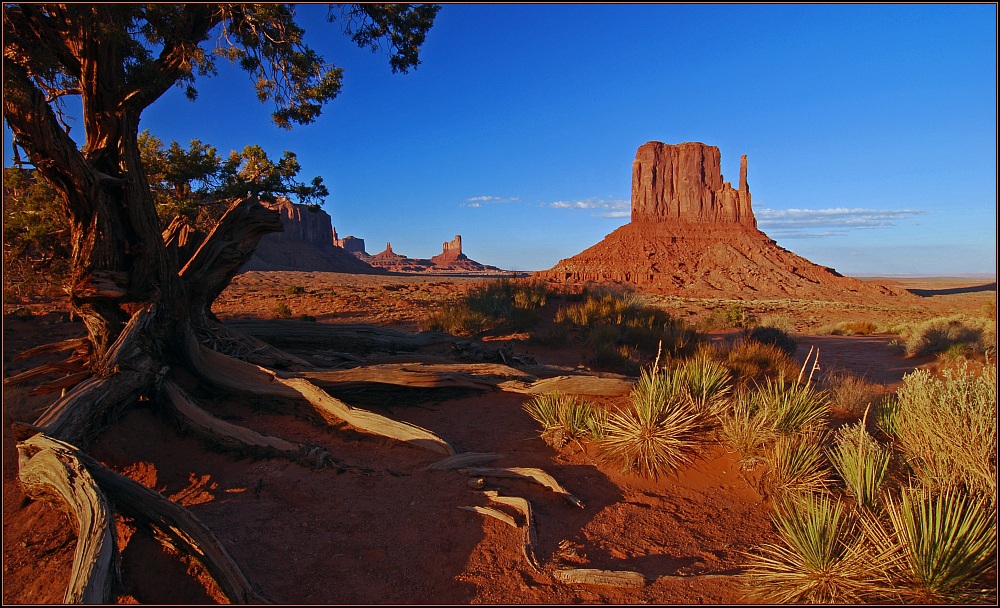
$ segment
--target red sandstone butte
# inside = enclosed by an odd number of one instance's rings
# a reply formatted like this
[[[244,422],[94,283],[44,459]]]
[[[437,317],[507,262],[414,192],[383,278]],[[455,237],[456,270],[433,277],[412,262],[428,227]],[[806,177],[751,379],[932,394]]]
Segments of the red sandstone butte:
[[[787,298],[861,302],[872,302],[888,296],[905,295],[888,287],[843,276],[831,268],[817,265],[783,248],[756,227],[747,178],[747,156],[742,155],[738,189],[722,179],[719,148],[695,142],[672,145],[652,140],[638,148],[632,170],[631,222],[613,231],[603,241],[535,276],[546,281],[569,283],[620,283],[646,292],[680,296],[749,299]]]

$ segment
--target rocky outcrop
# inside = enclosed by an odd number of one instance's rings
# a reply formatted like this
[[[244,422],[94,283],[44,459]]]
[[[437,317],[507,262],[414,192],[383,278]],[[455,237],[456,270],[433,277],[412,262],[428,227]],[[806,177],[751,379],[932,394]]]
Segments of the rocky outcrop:
[[[318,271],[369,274],[386,272],[375,268],[340,247],[334,245],[334,232],[330,215],[316,205],[295,204],[284,197],[272,203],[261,203],[279,212],[284,231],[263,236],[254,254],[241,270],[286,271]]]
[[[338,237],[335,227],[333,230],[333,242],[335,246],[343,249],[350,253],[354,254],[358,257],[367,256],[364,239],[359,238],[352,236],[347,236],[343,238]]]
[[[721,177],[719,148],[698,143],[667,144],[652,141],[638,148],[632,172],[632,221],[609,234],[603,241],[535,276],[544,280],[566,283],[623,283],[650,292],[682,296],[754,299],[785,298],[872,302],[889,295],[906,297],[891,288],[843,276],[831,268],[819,266],[781,247],[756,227],[747,180],[747,156],[741,156],[739,186],[735,189]]]
[[[699,143],[665,144],[661,142],[649,142],[638,149],[632,169],[632,222],[656,223],[675,220],[694,222],[737,223],[757,227],[751,209],[751,199],[746,179],[746,156],[741,157],[740,188],[734,189],[729,182],[724,182],[721,172],[721,156],[719,148]]]

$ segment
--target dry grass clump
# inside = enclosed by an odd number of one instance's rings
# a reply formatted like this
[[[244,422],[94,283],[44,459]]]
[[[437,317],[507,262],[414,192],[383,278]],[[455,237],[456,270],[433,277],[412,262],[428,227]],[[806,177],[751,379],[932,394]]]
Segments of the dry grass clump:
[[[880,387],[850,373],[843,371],[833,371],[824,374],[820,381],[820,385],[827,393],[832,409],[855,418],[860,418],[870,406],[880,403],[882,393]]]
[[[783,379],[788,382],[793,381],[798,375],[800,366],[791,356],[774,345],[761,343],[753,340],[742,340],[729,349],[720,352],[723,358],[722,362],[732,373],[735,383],[739,386],[746,386],[753,383],[763,382],[768,379]]]
[[[825,325],[817,328],[816,334],[821,335],[834,335],[841,336],[864,335],[870,335],[878,331],[878,327],[874,322],[862,320],[863,321],[844,321],[829,325]]]
[[[468,336],[499,328],[519,331],[527,328],[539,320],[539,311],[546,303],[552,292],[546,284],[537,281],[503,278],[478,284],[456,302],[447,303],[438,311],[428,316],[421,325],[422,330],[442,331],[456,335]]]

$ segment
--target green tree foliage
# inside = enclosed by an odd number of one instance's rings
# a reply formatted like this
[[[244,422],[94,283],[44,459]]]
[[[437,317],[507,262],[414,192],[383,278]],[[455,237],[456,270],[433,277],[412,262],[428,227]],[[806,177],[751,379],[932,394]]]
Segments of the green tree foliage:
[[[67,276],[71,252],[69,248],[69,227],[62,212],[62,200],[58,193],[46,180],[38,178],[36,172],[6,167],[3,178],[4,223],[3,231],[4,300],[23,299],[61,285]]]

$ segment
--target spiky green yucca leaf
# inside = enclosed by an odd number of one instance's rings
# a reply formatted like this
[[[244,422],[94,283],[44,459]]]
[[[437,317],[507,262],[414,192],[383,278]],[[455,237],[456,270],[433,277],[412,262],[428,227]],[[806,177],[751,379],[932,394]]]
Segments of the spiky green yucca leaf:
[[[891,538],[892,548],[899,557],[888,570],[895,586],[905,599],[922,602],[956,602],[981,601],[996,596],[995,577],[992,590],[981,588],[977,583],[995,567],[997,550],[996,507],[982,497],[971,496],[956,490],[949,490],[935,495],[926,489],[904,492],[898,503],[890,499],[886,507],[893,527]]]
[[[836,435],[833,448],[827,452],[828,458],[845,483],[849,491],[856,499],[858,506],[865,508],[872,508],[876,506],[878,492],[885,478],[891,457],[891,450],[881,445],[859,423],[842,428]]]
[[[555,392],[537,396],[524,404],[523,409],[543,426],[541,437],[557,448],[570,441],[594,436],[594,430],[601,428],[603,416],[596,416],[596,409],[590,403],[572,396],[562,395]]]
[[[751,555],[745,577],[754,595],[766,601],[776,603],[829,603],[860,603],[868,586],[869,572],[855,519],[839,501],[835,502],[827,494],[790,497],[776,503],[774,520],[783,544],[763,546],[760,554]]]
[[[704,421],[676,378],[665,372],[651,372],[644,370],[631,395],[629,407],[609,414],[604,429],[604,436],[600,443],[603,457],[621,464],[623,470],[654,479],[667,472],[673,473],[682,465],[690,462],[704,428]]]
[[[827,485],[826,459],[822,448],[823,435],[815,433],[790,435],[777,435],[764,454],[769,468],[765,475],[765,482],[772,493],[778,496],[816,492],[822,491]]]
[[[715,416],[721,415],[731,402],[730,395],[732,388],[729,372],[724,366],[706,357],[696,357],[684,361],[674,372],[686,387],[699,411],[704,415]]]
[[[742,393],[737,396],[732,411],[722,417],[721,428],[722,440],[730,450],[742,454],[742,460],[746,463],[755,462],[763,451],[764,446],[769,444],[773,439],[773,433],[770,428],[766,417],[759,414],[758,410],[753,406],[752,401],[746,393]]]
[[[771,421],[771,426],[774,431],[781,434],[790,434],[818,429],[825,423],[829,412],[829,404],[824,394],[815,390],[811,387],[787,382],[780,378],[776,383],[769,380],[754,393],[755,406]]]

